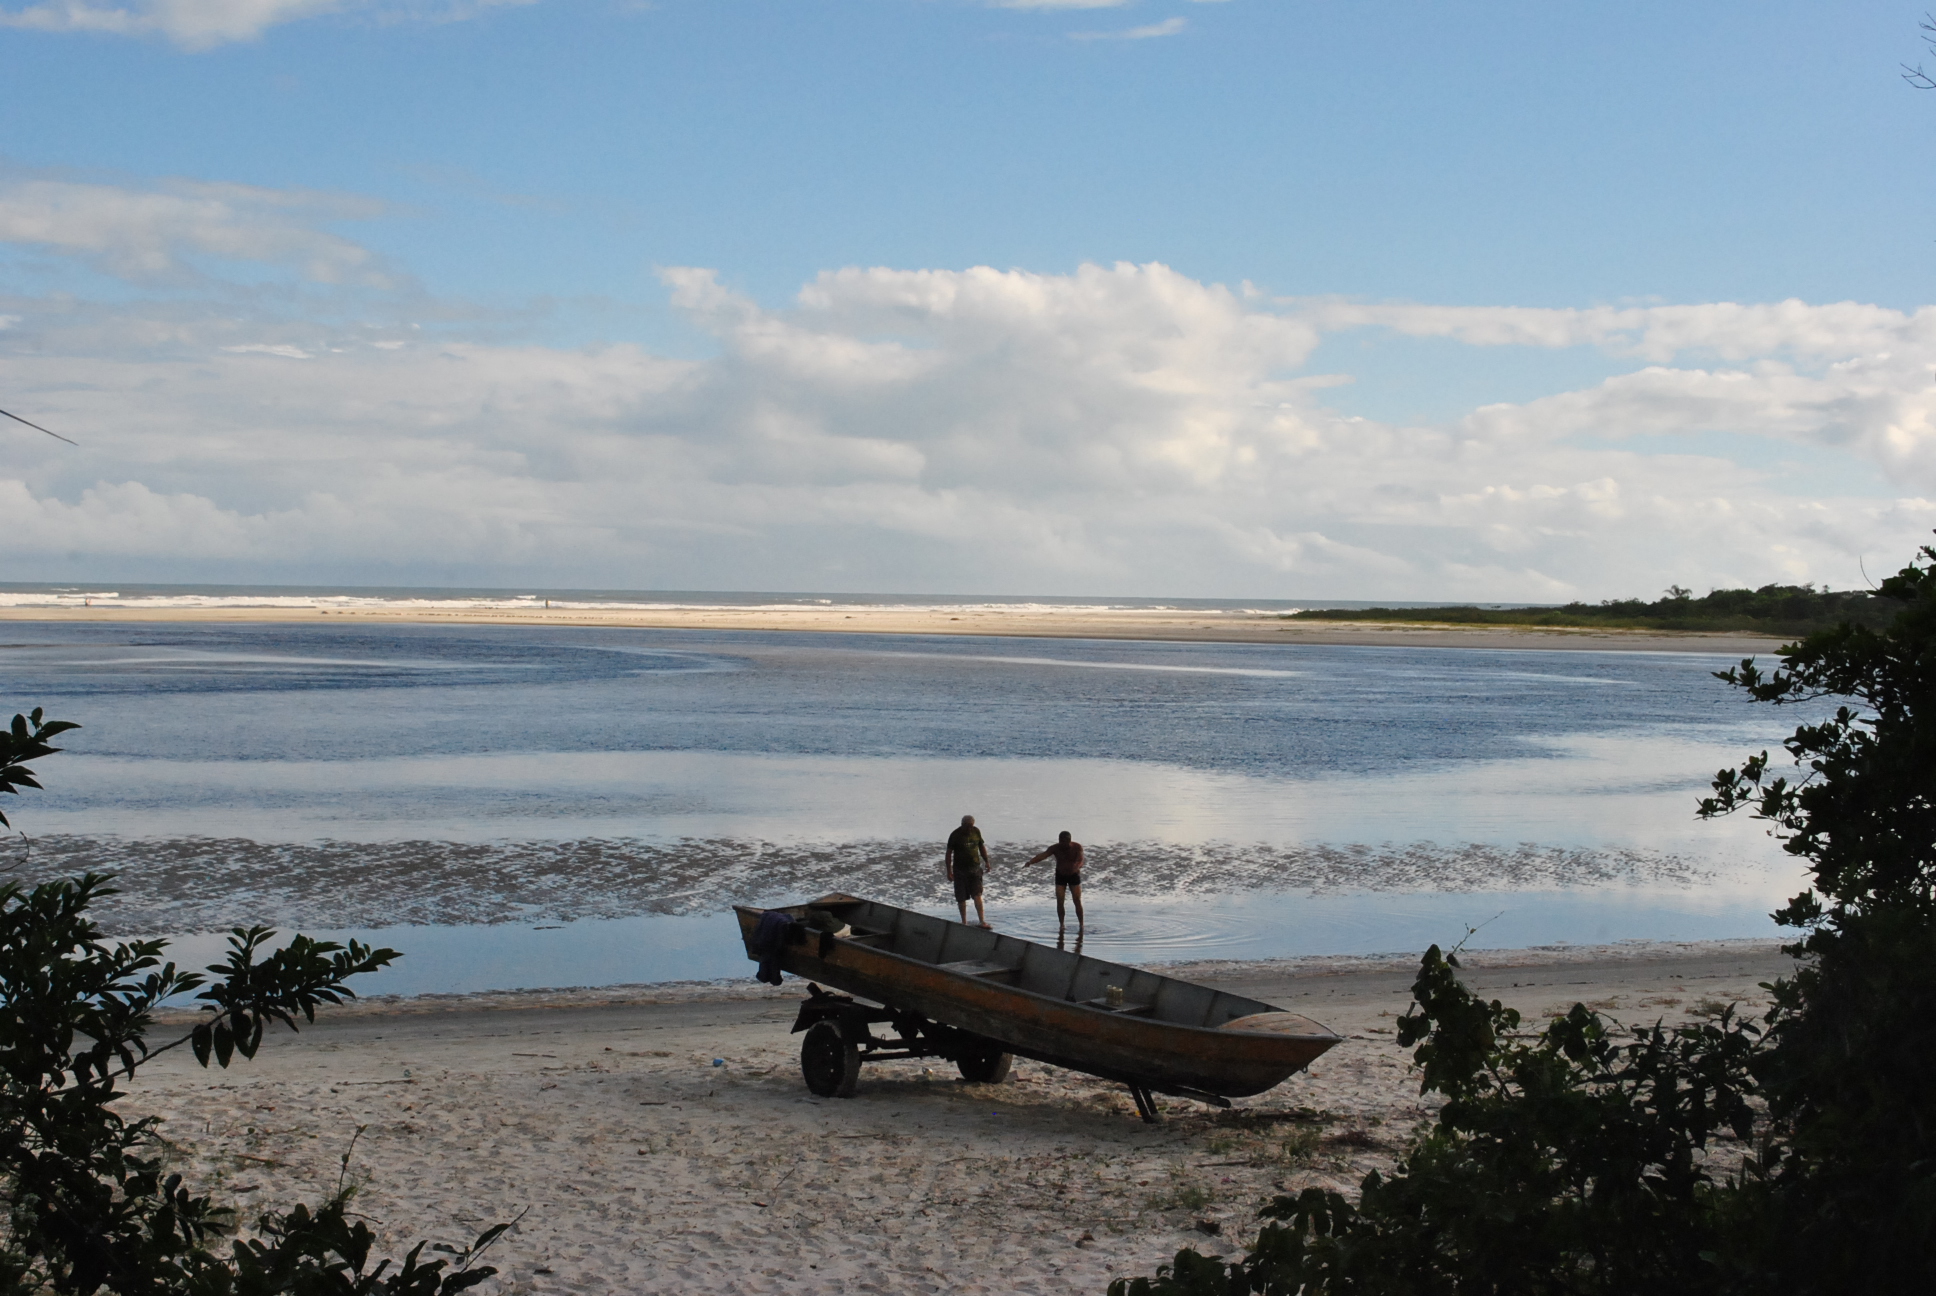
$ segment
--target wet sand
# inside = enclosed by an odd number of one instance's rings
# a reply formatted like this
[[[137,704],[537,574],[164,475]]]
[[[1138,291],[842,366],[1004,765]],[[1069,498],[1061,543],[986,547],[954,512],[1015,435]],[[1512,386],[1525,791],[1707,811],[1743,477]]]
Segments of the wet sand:
[[[945,914],[953,905],[931,843],[890,840],[776,843],[748,838],[461,843],[441,841],[264,843],[235,838],[101,838],[53,834],[35,840],[32,859],[41,873],[114,872],[118,892],[100,906],[100,921],[114,934],[227,932],[243,913],[269,914],[288,929],[388,928],[403,925],[467,926],[714,913],[726,904],[770,902],[778,877],[795,896],[844,892]],[[1462,893],[1497,895],[1603,887],[1691,890],[1718,880],[1712,864],[1682,854],[1627,847],[1590,848],[1472,843],[1219,844],[1213,853],[1172,842],[1091,842],[1088,870],[1092,893],[1129,897]],[[1040,902],[1048,888],[1044,871],[1021,868],[1019,850],[998,843],[986,898],[1003,913]]]
[[[1112,1276],[1149,1272],[1183,1245],[1230,1253],[1253,1235],[1255,1208],[1279,1189],[1321,1185],[1352,1192],[1368,1169],[1387,1167],[1430,1110],[1391,1034],[1408,1002],[1413,960],[1317,958],[1265,963],[1208,963],[1162,969],[1303,1012],[1347,1037],[1308,1072],[1227,1112],[1168,1098],[1163,1125],[1142,1125],[1119,1087],[1025,1061],[1003,1085],[964,1084],[946,1062],[896,1061],[865,1068],[856,1099],[817,1100],[803,1088],[790,1026],[800,985],[637,986],[359,1003],[331,1011],[301,1035],[275,1034],[254,1063],[203,1073],[181,1049],[144,1068],[124,1109],[161,1115],[178,1164],[249,1211],[326,1195],[359,1128],[349,1173],[363,1211],[397,1251],[419,1238],[463,1244],[489,1223],[528,1212],[492,1255],[504,1273],[488,1291],[1101,1293]],[[1582,1001],[1630,1022],[1679,1021],[1727,1002],[1761,1003],[1758,985],[1790,967],[1770,941],[1473,952],[1467,980],[1534,1019]]]
[[[1744,655],[1772,653],[1783,641],[1766,636],[1587,629],[1464,627],[1379,622],[1302,622],[1269,612],[1202,613],[1179,610],[1015,606],[987,608],[801,607],[625,609],[549,609],[537,608],[381,608],[343,609],[222,607],[218,608],[28,607],[0,609],[0,621],[57,623],[232,623],[295,622],[637,627],[642,628],[969,636],[1490,649],[1704,652]]]

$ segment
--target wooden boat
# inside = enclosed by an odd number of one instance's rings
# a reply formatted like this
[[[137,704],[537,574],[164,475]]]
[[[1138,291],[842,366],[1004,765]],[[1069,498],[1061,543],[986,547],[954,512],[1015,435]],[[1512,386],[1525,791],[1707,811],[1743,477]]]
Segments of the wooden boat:
[[[894,906],[838,894],[775,910],[735,906],[749,956],[814,983],[793,1030],[808,1032],[801,1060],[810,1088],[827,1095],[851,1096],[862,1060],[940,1055],[955,1060],[968,1079],[1000,1080],[1014,1054],[1129,1085],[1144,1119],[1154,1119],[1153,1091],[1221,1104],[1270,1090],[1335,1045],[1340,1037],[1309,1019],[1245,997]],[[891,1024],[898,1039],[877,1039],[870,1027]],[[825,994],[822,985],[855,997]]]

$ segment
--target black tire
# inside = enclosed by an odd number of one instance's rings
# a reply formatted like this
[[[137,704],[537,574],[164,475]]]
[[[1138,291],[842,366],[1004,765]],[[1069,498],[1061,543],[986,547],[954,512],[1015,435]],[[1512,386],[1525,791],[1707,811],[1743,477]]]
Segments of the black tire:
[[[992,1041],[982,1040],[957,1058],[957,1066],[964,1080],[975,1083],[999,1084],[1007,1080],[1014,1056]]]
[[[855,1094],[860,1070],[860,1051],[856,1044],[848,1040],[837,1022],[823,1020],[810,1027],[803,1040],[801,1058],[803,1076],[810,1091],[820,1097],[852,1098]]]

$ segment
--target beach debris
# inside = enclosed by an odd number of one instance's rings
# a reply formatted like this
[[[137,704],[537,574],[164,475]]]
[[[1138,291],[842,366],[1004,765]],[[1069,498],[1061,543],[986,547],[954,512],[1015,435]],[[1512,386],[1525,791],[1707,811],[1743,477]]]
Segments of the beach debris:
[[[724,1058],[714,1057],[711,1062],[711,1066],[715,1068],[721,1068],[725,1066],[726,1062]]]

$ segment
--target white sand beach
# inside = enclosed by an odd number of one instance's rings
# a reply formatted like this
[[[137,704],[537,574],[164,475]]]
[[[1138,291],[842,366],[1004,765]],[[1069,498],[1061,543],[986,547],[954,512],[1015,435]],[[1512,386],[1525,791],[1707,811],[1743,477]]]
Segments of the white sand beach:
[[[1771,653],[1784,641],[1777,638],[1733,633],[1682,633],[1565,628],[1506,628],[1375,622],[1301,621],[1266,611],[1197,612],[1182,609],[1007,605],[971,607],[805,606],[622,608],[547,608],[534,602],[514,606],[468,607],[379,606],[330,608],[277,606],[157,607],[32,605],[0,608],[0,621],[145,623],[149,622],[242,623],[328,622],[612,627],[1168,641],[1500,649]]]
[[[1253,1234],[1255,1208],[1279,1189],[1321,1184],[1352,1192],[1367,1170],[1388,1165],[1429,1112],[1392,1030],[1408,1003],[1413,959],[1319,958],[1270,963],[1189,965],[1162,969],[1303,1012],[1347,1037],[1307,1073],[1227,1111],[1167,1098],[1164,1124],[1140,1124],[1120,1088],[1027,1061],[1002,1085],[967,1085],[946,1062],[898,1061],[866,1068],[856,1099],[817,1100],[802,1085],[790,1023],[803,985],[642,986],[358,1003],[327,1013],[302,1035],[274,1034],[256,1061],[205,1073],[180,1049],[141,1070],[123,1110],[160,1115],[175,1157],[203,1186],[256,1210],[325,1196],[353,1139],[357,1204],[398,1252],[418,1237],[461,1245],[493,1221],[523,1218],[494,1250],[498,1290],[518,1292],[1101,1293],[1112,1277],[1149,1272],[1184,1244],[1228,1253]],[[1629,1022],[1678,1021],[1730,1002],[1760,1004],[1760,984],[1791,966],[1771,941],[1474,952],[1466,958],[1470,984],[1536,1018],[1582,1001]]]

